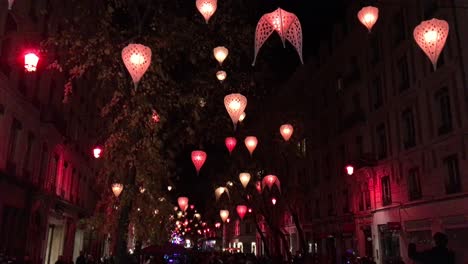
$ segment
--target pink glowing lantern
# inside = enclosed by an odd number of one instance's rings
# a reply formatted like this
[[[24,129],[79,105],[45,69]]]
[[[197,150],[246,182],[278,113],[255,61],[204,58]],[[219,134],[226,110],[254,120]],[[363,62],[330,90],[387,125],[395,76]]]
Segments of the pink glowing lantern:
[[[257,138],[253,136],[247,136],[244,141],[245,145],[247,148],[251,156],[252,156],[253,153],[257,146],[258,142]]]
[[[250,207],[248,210],[249,213],[252,213],[252,209]]]
[[[449,30],[449,24],[444,20],[432,19],[430,20],[424,21],[415,28],[413,33],[415,41],[428,57],[432,63],[435,71],[438,59],[445,45],[448,36]]]
[[[204,18],[206,23],[208,24],[208,22],[211,17],[215,12],[217,8],[217,0],[197,0],[196,2],[196,6],[198,10]]]
[[[34,72],[37,70],[37,66],[39,61],[39,56],[32,52],[28,52],[24,57],[24,63],[25,71],[30,72]]]
[[[373,26],[374,26],[378,19],[379,13],[379,9],[375,7],[371,6],[367,6],[365,7],[364,7],[359,11],[357,16],[360,22],[367,28],[370,33],[371,31]]]
[[[186,197],[179,197],[178,200],[178,204],[180,209],[184,212],[187,210],[188,206],[189,199]]]
[[[102,151],[103,150],[99,147],[95,147],[93,150],[93,155],[96,159],[99,158],[100,158]]]
[[[145,74],[149,67],[151,63],[151,57],[152,55],[151,50],[149,47],[139,44],[130,44],[122,50],[122,59],[133,80],[135,88],[136,89],[141,78]]]
[[[287,141],[290,139],[293,133],[294,129],[292,125],[288,124],[285,124],[280,127],[280,132],[284,140]]]
[[[156,110],[152,110],[152,119],[154,123],[159,123],[160,119],[160,117]]]
[[[14,3],[14,0],[8,0],[8,10],[11,10]]]
[[[255,65],[256,59],[258,52],[265,42],[274,31],[278,33],[283,43],[283,46],[285,46],[285,40],[288,40],[295,48],[300,58],[301,63],[303,63],[302,52],[302,31],[300,22],[298,18],[295,14],[285,11],[280,8],[270,13],[264,14],[260,19],[258,23],[256,28],[255,45],[255,49],[254,60],[252,65]]]
[[[190,209],[192,210],[196,207],[194,205],[190,205]]]
[[[230,94],[224,97],[224,104],[227,111],[233,123],[235,129],[241,115],[244,111],[247,105],[247,98],[241,94],[237,93],[233,93],[235,94]]]
[[[213,49],[213,54],[215,58],[219,63],[221,66],[223,62],[227,57],[229,53],[228,49],[226,47],[222,46],[219,46]]]
[[[228,148],[229,153],[231,154],[237,143],[237,142],[236,138],[232,137],[228,137],[225,139],[225,143],[227,150]]]
[[[196,169],[197,173],[198,174],[201,168],[205,162],[207,157],[207,156],[206,152],[199,150],[195,151],[192,151],[191,155],[192,161]]]
[[[238,214],[241,220],[243,220],[244,217],[247,211],[247,206],[243,205],[238,205],[236,208]]]
[[[222,223],[217,222],[216,224],[215,222],[215,228],[220,228],[221,224]]]
[[[348,165],[344,168],[346,169],[346,173],[350,176],[353,175],[354,171],[354,167],[352,165]]]
[[[266,185],[270,189],[270,191],[274,184],[275,185],[277,186],[278,190],[280,190],[280,182],[276,175],[268,175],[263,178],[263,185]]]
[[[260,181],[256,181],[255,185],[256,189],[258,192],[259,193],[263,192],[262,191],[262,185]]]
[[[239,179],[243,187],[246,188],[251,178],[251,177],[250,173],[244,172],[239,174]]]
[[[124,187],[123,184],[117,183],[115,183],[111,185],[112,192],[114,193],[115,197],[117,197],[118,198],[123,190]]]
[[[217,71],[216,76],[219,81],[222,82],[226,79],[227,75],[228,74],[224,71]]]
[[[229,215],[229,211],[227,210],[220,210],[220,216],[223,222],[226,222],[227,218],[228,220]]]
[[[276,205],[277,201],[277,199],[276,198],[272,198],[272,200],[271,200],[273,205]]]

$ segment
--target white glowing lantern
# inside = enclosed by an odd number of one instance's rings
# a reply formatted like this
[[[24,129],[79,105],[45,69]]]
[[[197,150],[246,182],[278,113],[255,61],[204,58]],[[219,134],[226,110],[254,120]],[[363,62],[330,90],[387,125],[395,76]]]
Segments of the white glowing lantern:
[[[170,185],[168,186],[167,187],[168,191],[171,191],[173,187]]]
[[[276,175],[268,175],[263,178],[263,183],[264,187],[266,184],[271,191],[271,187],[272,189],[273,185],[276,185],[278,189],[279,191],[280,189],[280,182]]]
[[[434,69],[436,69],[438,59],[445,45],[448,36],[449,30],[449,24],[444,20],[432,19],[430,20],[424,21],[415,28],[413,33],[415,41],[428,57],[433,65]]]
[[[251,177],[250,173],[244,172],[239,174],[239,179],[243,187],[244,187],[245,189],[250,181]]]
[[[147,190],[142,186],[140,187],[139,188],[140,193],[144,194],[143,193]]]
[[[200,220],[201,216],[199,213],[195,213],[194,216],[196,219]]]
[[[179,197],[178,200],[178,204],[180,209],[184,212],[187,210],[188,206],[189,199],[186,197]]]
[[[122,50],[122,59],[133,80],[135,87],[136,88],[141,78],[145,74],[149,67],[151,62],[151,50],[150,48],[140,44],[130,44]]]
[[[115,184],[112,184],[111,188],[115,196],[115,197],[119,197],[121,193],[122,192],[124,187],[123,184],[117,183],[113,183]]]
[[[221,70],[222,71],[218,71],[216,74],[217,79],[221,82],[222,82],[226,79],[227,75],[227,73],[226,72]]]
[[[208,24],[208,22],[211,17],[215,12],[217,8],[217,0],[197,0],[196,2],[196,6],[198,10],[202,15],[204,18],[206,23]]]
[[[199,150],[197,151],[193,151],[191,154],[192,161],[196,169],[197,173],[198,174],[201,168],[204,164],[206,160],[207,156],[206,152]]]
[[[238,121],[241,122],[243,122],[244,118],[245,120],[246,114],[244,111],[240,116]]]
[[[241,94],[237,93],[233,93],[235,94],[230,94],[224,97],[224,104],[227,111],[230,116],[234,126],[235,129],[241,115],[244,111],[247,105],[247,98]]]
[[[256,28],[255,43],[255,49],[254,60],[252,65],[255,65],[256,59],[258,52],[265,42],[274,31],[278,33],[283,43],[283,47],[285,44],[285,40],[288,40],[295,48],[300,58],[301,63],[303,63],[302,52],[302,30],[300,22],[298,18],[295,14],[285,11],[280,8],[270,13],[264,14],[260,19],[258,23]]]
[[[228,195],[229,198],[229,190],[227,188],[223,187],[218,187],[215,191],[216,202],[217,201],[218,201],[222,194],[225,193]]]
[[[365,7],[364,7],[359,11],[357,16],[360,22],[367,28],[370,33],[371,31],[373,26],[374,26],[378,19],[379,13],[379,9],[375,7],[371,6],[367,6]]]
[[[228,49],[226,47],[222,46],[219,46],[213,49],[213,53],[215,58],[219,63],[221,66],[223,62],[227,57],[229,53]]]
[[[285,124],[280,127],[280,132],[282,136],[285,141],[288,141],[292,135],[294,130],[293,126],[289,124]]]
[[[246,137],[244,142],[251,156],[252,156],[253,153],[257,146],[258,142],[257,138],[254,136],[250,136]]]
[[[229,211],[227,210],[220,210],[220,216],[223,222],[226,222],[229,216]]]
[[[8,0],[8,10],[11,10],[14,3],[14,0]]]

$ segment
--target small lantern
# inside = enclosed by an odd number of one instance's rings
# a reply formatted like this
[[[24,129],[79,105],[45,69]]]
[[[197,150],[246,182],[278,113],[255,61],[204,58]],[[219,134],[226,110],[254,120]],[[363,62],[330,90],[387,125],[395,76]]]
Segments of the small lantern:
[[[224,97],[224,104],[227,111],[230,116],[234,126],[234,130],[236,127],[238,122],[241,115],[244,111],[247,105],[247,98],[241,94],[237,93],[233,93],[235,94],[230,94]]]
[[[25,54],[24,59],[24,63],[25,71],[28,72],[34,72],[37,70],[37,66],[39,61],[39,56],[32,52],[28,52],[30,53]]]
[[[260,181],[256,181],[255,185],[256,189],[258,192],[259,193],[263,192],[262,191],[262,185]]]
[[[248,210],[249,213],[252,213],[252,209],[250,207]]]
[[[435,71],[438,59],[445,45],[448,36],[449,30],[449,24],[444,20],[432,19],[430,20],[424,21],[415,28],[413,33],[415,41],[428,57],[431,61]]]
[[[124,187],[123,184],[117,183],[113,183],[115,184],[112,184],[111,188],[115,196],[116,197],[118,198],[123,190]]]
[[[136,89],[139,82],[143,75],[145,74],[149,67],[151,62],[151,56],[152,56],[150,48],[140,44],[130,44],[122,50],[122,59],[133,80],[135,88]]]
[[[280,127],[280,132],[282,136],[285,141],[288,141],[292,135],[294,130],[293,126],[289,124],[285,124]]]
[[[303,63],[302,52],[302,30],[301,25],[298,18],[295,14],[285,11],[280,8],[270,13],[268,13],[262,16],[259,21],[256,28],[254,61],[253,61],[252,65],[255,65],[256,59],[258,52],[265,42],[269,37],[273,31],[277,31],[282,41],[284,47],[286,38],[295,48],[300,58],[301,63]]]
[[[272,186],[275,185],[277,186],[280,191],[280,182],[276,175],[268,175],[263,178],[263,185],[267,185],[270,190],[271,190]]]
[[[247,211],[247,206],[243,205],[238,205],[236,208],[238,214],[241,220],[243,220],[244,217]]]
[[[178,200],[178,204],[180,209],[184,212],[187,210],[188,206],[189,199],[186,197],[179,197]]]
[[[101,152],[102,154],[102,149],[99,147],[95,147],[93,150],[93,154],[96,159],[99,158],[100,158]]]
[[[216,224],[215,222],[215,228],[220,228],[221,224],[222,223],[217,222]]]
[[[201,168],[205,162],[207,157],[207,156],[206,152],[198,150],[196,151],[192,151],[191,155],[192,161],[196,169],[197,173],[198,174]]]
[[[140,186],[139,189],[140,193],[142,194],[147,190],[142,186]]]
[[[190,205],[190,209],[192,210],[196,207],[194,205]]]
[[[8,0],[8,10],[12,10],[12,6],[13,6],[15,0]]]
[[[238,119],[239,122],[243,122],[244,118],[245,120],[246,114],[244,111],[239,117],[239,121]]]
[[[345,168],[347,173],[349,176],[353,175],[354,171],[354,167],[351,165],[347,165]]]
[[[253,153],[257,146],[258,142],[257,138],[253,136],[250,136],[246,137],[244,142],[251,156],[252,156]]]
[[[272,198],[272,200],[271,200],[273,205],[276,205],[277,201],[277,199],[276,198]]]
[[[223,222],[226,222],[227,218],[228,220],[229,215],[229,211],[227,210],[220,210],[220,216]]]
[[[227,57],[229,53],[228,49],[223,46],[219,46],[213,49],[213,53],[215,58],[219,63],[221,66],[223,62]]]
[[[229,192],[227,188],[223,187],[218,187],[215,191],[216,202],[217,201],[218,201],[222,194],[226,192],[226,193],[228,196],[229,198]]]
[[[217,0],[197,0],[196,2],[196,6],[198,10],[202,15],[204,18],[206,23],[208,24],[208,22],[211,17],[215,12],[217,8]]]
[[[359,11],[357,16],[360,22],[367,28],[370,33],[371,31],[373,26],[374,26],[378,19],[379,13],[379,9],[375,7],[371,6],[367,6],[365,7],[364,7]]]
[[[159,123],[160,119],[160,117],[156,110],[153,110],[152,113],[152,119],[154,123]]]
[[[237,142],[236,138],[232,137],[228,137],[225,139],[225,143],[227,150],[228,148],[229,153],[231,154],[237,143]]]
[[[170,185],[168,186],[167,187],[168,191],[170,191],[174,188]]]
[[[216,76],[219,81],[222,82],[226,79],[227,75],[228,74],[224,71],[217,71]]]
[[[243,187],[246,188],[251,178],[251,177],[250,173],[244,172],[239,174],[239,179]]]
[[[199,220],[201,217],[202,216],[198,213],[196,213],[195,212],[194,217]]]

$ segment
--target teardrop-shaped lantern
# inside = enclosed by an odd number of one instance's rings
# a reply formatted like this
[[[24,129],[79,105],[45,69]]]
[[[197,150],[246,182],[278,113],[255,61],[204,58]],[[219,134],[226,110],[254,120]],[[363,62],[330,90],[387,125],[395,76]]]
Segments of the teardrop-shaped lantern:
[[[217,8],[217,0],[197,0],[196,2],[196,6],[198,10],[204,18],[206,23],[208,24],[208,22],[211,17],[215,12]]]
[[[130,44],[122,50],[122,59],[133,80],[136,89],[139,82],[142,77],[146,72],[150,66],[152,53],[150,48],[146,46],[139,44]]]
[[[244,111],[239,117],[239,121],[238,119],[239,122],[243,122],[244,118],[245,120],[246,114]]]
[[[373,26],[374,26],[378,19],[379,13],[379,9],[376,7],[371,6],[367,6],[365,7],[364,7],[359,11],[357,16],[360,22],[367,28],[370,33],[371,31]]]
[[[187,210],[188,206],[189,199],[186,197],[179,197],[178,200],[178,204],[180,209],[184,212]]]
[[[413,33],[415,41],[428,57],[432,63],[435,71],[438,59],[445,45],[448,36],[449,30],[449,24],[444,20],[432,19],[430,20],[424,21],[415,28]]]
[[[257,146],[258,142],[257,138],[254,136],[250,136],[246,137],[244,142],[251,156],[252,156],[253,153]]]
[[[292,135],[294,130],[292,125],[288,124],[285,124],[280,127],[280,132],[282,136],[285,141],[288,141]]]
[[[95,147],[93,150],[93,155],[96,159],[99,158],[100,158],[102,152],[102,148],[100,147]]]
[[[275,185],[277,186],[278,190],[280,190],[280,182],[276,175],[268,175],[263,178],[263,185],[266,185],[270,189],[270,191],[274,184]]]
[[[220,216],[223,222],[226,222],[227,218],[228,220],[229,215],[229,211],[227,210],[220,210]]]
[[[217,79],[221,82],[222,82],[226,79],[227,75],[227,73],[226,72],[221,70],[222,71],[218,71],[216,74]]]
[[[227,111],[230,116],[234,126],[234,128],[236,128],[239,118],[244,111],[247,105],[247,98],[241,94],[237,93],[233,93],[235,94],[230,94],[224,97],[224,104]]]
[[[113,194],[114,192],[115,197],[119,197],[121,193],[122,192],[124,187],[123,184],[118,183],[114,183],[114,185],[113,183],[111,187]]]
[[[28,72],[34,72],[37,70],[37,66],[39,61],[39,57],[34,52],[30,52],[24,55],[24,63],[25,71]]]
[[[225,193],[228,195],[229,198],[229,190],[227,188],[223,187],[218,187],[215,191],[216,202],[217,201],[218,201],[222,194]]]
[[[191,155],[192,161],[196,169],[197,173],[198,174],[201,168],[205,162],[207,157],[207,156],[206,152],[199,150],[195,151],[192,151]]]
[[[237,142],[236,138],[232,137],[228,137],[225,139],[225,143],[227,150],[228,148],[229,153],[231,154],[237,143]]]
[[[250,173],[244,172],[239,174],[239,179],[243,187],[246,188],[251,178],[251,177]]]
[[[140,193],[142,193],[143,194],[146,190],[147,189],[142,186],[140,186],[139,189]]]
[[[300,58],[301,63],[303,64],[302,51],[302,30],[300,22],[298,18],[295,14],[285,11],[280,8],[270,13],[264,14],[260,19],[256,27],[254,60],[252,65],[255,65],[256,59],[258,52],[265,42],[275,30],[278,33],[283,43],[283,46],[285,46],[285,40],[288,40],[295,48]]]
[[[229,53],[228,49],[226,47],[222,46],[219,46],[213,49],[213,54],[215,58],[219,63],[221,66],[223,62],[227,57]]]
[[[243,220],[244,217],[247,211],[247,206],[243,205],[238,205],[236,208],[236,210],[241,220]]]
[[[11,10],[14,3],[14,0],[8,0],[8,10]]]
[[[256,181],[255,186],[258,193],[261,193],[262,191],[262,185],[260,181]]]

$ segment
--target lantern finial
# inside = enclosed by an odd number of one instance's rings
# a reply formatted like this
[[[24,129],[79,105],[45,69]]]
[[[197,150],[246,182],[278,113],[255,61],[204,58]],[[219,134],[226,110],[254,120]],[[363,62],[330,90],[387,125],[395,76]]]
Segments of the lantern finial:
[[[372,29],[372,28],[378,20],[379,10],[378,8],[371,6],[368,6],[364,7],[359,11],[357,16],[358,16],[359,21],[367,28],[370,33]]]
[[[137,88],[139,82],[143,75],[145,74],[149,67],[151,62],[151,50],[150,48],[140,44],[130,44],[122,50],[122,59],[133,80],[135,88]]]
[[[217,6],[217,0],[197,0],[196,2],[196,6],[198,10],[202,15],[204,18],[206,23],[208,24],[208,22],[212,15],[216,12]]]
[[[424,21],[415,28],[413,33],[415,41],[428,57],[431,61],[435,71],[438,59],[445,45],[448,36],[449,30],[449,25],[446,20],[432,19],[430,20]]]

